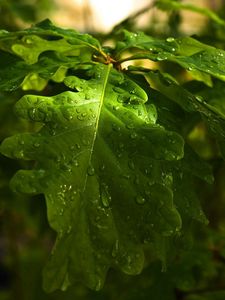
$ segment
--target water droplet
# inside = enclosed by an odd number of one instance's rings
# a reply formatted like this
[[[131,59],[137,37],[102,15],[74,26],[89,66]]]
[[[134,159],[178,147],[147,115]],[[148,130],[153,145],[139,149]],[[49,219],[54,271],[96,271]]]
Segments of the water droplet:
[[[121,108],[118,106],[113,106],[113,108],[116,112],[117,111]]]
[[[111,196],[108,190],[108,187],[104,182],[101,186],[101,200],[104,207],[107,208],[109,207],[109,203],[111,202]]]
[[[123,150],[124,146],[124,144],[123,143],[119,143],[119,149],[122,150]]]
[[[131,90],[130,91],[129,90],[130,94],[135,94],[136,93],[136,89]]]
[[[100,171],[104,171],[105,169],[105,165],[104,164],[100,166]]]
[[[95,173],[95,171],[93,167],[91,166],[89,166],[87,170],[87,174],[90,176],[93,176]]]
[[[140,182],[139,176],[137,175],[136,174],[134,181],[135,184],[139,184]]]
[[[167,271],[167,266],[165,261],[162,261],[161,273],[162,271],[163,273]]]
[[[116,240],[116,241],[113,247],[112,252],[112,257],[114,257],[114,259],[117,255],[119,248],[119,240]]]
[[[36,142],[33,144],[35,148],[39,148],[40,146],[41,145],[37,142]]]
[[[84,146],[88,146],[89,144],[89,140],[85,139],[82,139],[82,142]]]
[[[128,180],[130,179],[130,175],[128,174],[123,174],[122,177]]]
[[[71,232],[72,228],[72,227],[73,226],[69,225],[67,230],[67,234],[69,234]]]
[[[64,208],[60,209],[59,214],[61,217],[64,213],[64,209],[62,209]]]
[[[198,96],[198,94],[195,98],[200,102],[204,102],[204,101],[202,96]]]
[[[138,138],[137,137],[137,133],[136,132],[132,132],[130,136],[132,139]]]
[[[143,196],[139,195],[136,197],[136,202],[141,205],[143,205],[146,201],[146,200]]]
[[[36,115],[37,111],[37,109],[36,108],[32,108],[28,110],[28,114],[31,120],[35,120]]]
[[[151,195],[151,191],[149,190],[145,190],[145,194],[149,197]]]
[[[133,123],[130,123],[126,125],[127,129],[133,129],[135,127]]]
[[[125,92],[124,91],[122,88],[118,87],[113,87],[113,90],[116,92],[121,94]]]
[[[74,166],[77,167],[79,166],[79,164],[77,160],[74,160]]]
[[[98,291],[101,289],[102,284],[100,279],[98,279],[95,287],[95,290]]]
[[[112,129],[117,132],[118,132],[122,129],[116,124],[112,124]]]
[[[135,165],[133,161],[131,160],[129,160],[128,163],[129,168],[132,170],[134,170],[135,169]]]
[[[85,118],[81,115],[78,115],[77,118],[78,120],[83,121],[84,119]]]
[[[174,42],[176,40],[172,37],[169,37],[165,40],[168,42]]]
[[[53,137],[54,136],[56,135],[56,131],[54,129],[50,129],[50,133]]]
[[[33,40],[31,38],[27,37],[25,39],[25,43],[29,44],[33,44]]]
[[[165,237],[171,236],[173,234],[173,230],[167,230],[163,232],[162,231],[162,235]]]
[[[100,219],[100,217],[98,216],[96,216],[95,220],[97,223]]]

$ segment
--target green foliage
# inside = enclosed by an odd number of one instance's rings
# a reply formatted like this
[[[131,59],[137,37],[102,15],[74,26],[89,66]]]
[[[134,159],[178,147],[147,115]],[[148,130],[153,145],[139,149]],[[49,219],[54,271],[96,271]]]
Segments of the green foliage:
[[[156,3],[156,5],[159,9],[167,11],[174,10],[172,11],[181,10],[187,10],[202,14],[203,15],[207,16],[210,19],[216,23],[221,26],[225,26],[225,21],[222,19],[215,13],[209,9],[201,7],[196,6],[188,3],[187,4],[179,2],[175,0],[158,0]]]
[[[26,201],[25,193],[40,200],[40,193],[45,197],[49,225],[57,234],[56,241],[44,270],[44,289],[50,293],[60,289],[66,294],[50,294],[49,299],[64,297],[80,299],[180,299],[180,294],[185,300],[198,299],[221,299],[225,296],[220,284],[224,279],[224,218],[216,211],[220,218],[213,223],[212,211],[206,200],[210,197],[224,206],[224,188],[223,183],[225,148],[225,120],[224,105],[225,51],[190,37],[168,38],[164,40],[138,32],[120,31],[114,34],[114,47],[102,47],[98,40],[87,34],[81,34],[73,30],[59,28],[46,20],[28,29],[15,32],[0,31],[0,66],[1,110],[2,126],[0,151],[5,156],[17,160],[16,173],[11,180],[10,186],[15,193],[15,201]],[[157,1],[161,8],[184,8],[180,3],[173,1]],[[5,194],[12,193],[8,188],[8,183],[1,170],[0,185]],[[154,62],[154,68],[144,66],[141,60]],[[102,290],[98,294],[85,290],[83,285],[95,291]],[[12,122],[16,122],[19,126],[8,131]],[[14,98],[21,99],[14,104],[15,117],[12,113]],[[46,254],[39,252],[36,257],[42,259]],[[220,25],[212,12],[210,17]],[[129,285],[129,292],[123,288]],[[186,76],[186,83],[181,79]],[[123,65],[129,62],[128,68]]]

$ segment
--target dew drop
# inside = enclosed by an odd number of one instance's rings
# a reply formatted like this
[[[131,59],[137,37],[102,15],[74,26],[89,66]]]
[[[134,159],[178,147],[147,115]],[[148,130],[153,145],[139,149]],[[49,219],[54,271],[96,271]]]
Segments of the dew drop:
[[[104,164],[100,166],[100,171],[104,171],[105,169],[105,165]]]
[[[72,228],[72,226],[70,224],[67,230],[67,234],[69,234],[71,232]]]
[[[167,271],[167,266],[165,262],[162,262],[161,272],[164,273]]]
[[[146,199],[142,196],[138,195],[136,198],[137,205],[138,204],[143,205],[146,201]]]
[[[113,247],[112,252],[112,257],[114,257],[114,259],[117,255],[119,248],[119,240],[116,240],[116,241]]]
[[[135,127],[133,123],[130,123],[126,125],[127,129],[133,129]]]
[[[140,182],[139,176],[137,175],[136,175],[134,180],[134,184],[137,184],[137,186]]]
[[[82,142],[84,146],[88,146],[89,145],[89,141],[85,139],[82,139]]]
[[[98,279],[95,287],[95,290],[98,291],[101,289],[102,284],[100,279]]]
[[[35,120],[36,112],[37,114],[37,109],[36,108],[32,108],[28,110],[28,114],[31,120]]]
[[[60,209],[59,215],[62,216],[64,213],[64,209]]]
[[[122,129],[116,124],[112,124],[112,129],[117,132],[118,132]]]
[[[74,160],[74,166],[77,167],[79,166],[79,164],[77,160]]]
[[[123,89],[122,89],[119,87],[113,87],[113,90],[116,92],[121,94],[124,93]]]
[[[130,94],[135,94],[136,93],[136,89],[134,89],[130,91]]]
[[[132,139],[138,138],[137,137],[137,133],[136,132],[132,132],[130,136],[131,138]]]
[[[26,38],[25,41],[25,43],[29,44],[33,44],[33,40],[30,38]]]
[[[135,165],[133,161],[131,159],[128,163],[129,168],[132,170],[136,169],[135,168]]]
[[[84,119],[85,118],[81,115],[78,115],[77,118],[79,121],[83,121]]]
[[[35,148],[39,148],[40,146],[40,144],[36,142],[36,143],[33,144]]]
[[[24,140],[20,140],[19,143],[20,145],[24,145],[25,144]]]
[[[116,111],[118,111],[120,107],[118,106],[113,106],[113,109]]]
[[[93,167],[91,166],[89,166],[87,170],[87,174],[90,176],[93,176],[95,173],[95,171]]]
[[[172,37],[169,37],[165,40],[168,42],[174,42],[176,40]]]

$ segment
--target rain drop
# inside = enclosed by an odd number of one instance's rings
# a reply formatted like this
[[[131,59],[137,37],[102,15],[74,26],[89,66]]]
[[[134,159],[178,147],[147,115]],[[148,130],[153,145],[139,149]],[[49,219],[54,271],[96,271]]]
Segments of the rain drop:
[[[131,159],[128,163],[129,168],[132,170],[136,169],[135,168],[135,165],[133,161]]]
[[[113,106],[113,109],[116,111],[118,111],[120,107],[118,106]]]
[[[32,42],[34,41],[30,38],[28,37],[25,39],[25,43],[30,44],[34,43]]]
[[[72,228],[72,226],[70,224],[67,230],[67,234],[69,234],[71,232]]]
[[[169,37],[165,40],[168,42],[174,42],[176,40],[172,37]]]
[[[133,123],[130,123],[126,125],[127,129],[133,129],[135,127]]]
[[[146,200],[143,196],[139,195],[136,197],[136,200],[137,204],[143,205],[146,201]]]
[[[35,148],[39,148],[40,146],[40,144],[36,142],[35,141],[34,146]]]
[[[137,133],[136,132],[132,132],[130,136],[132,139],[138,138],[137,137]]]
[[[19,143],[20,145],[24,145],[25,144],[24,140],[20,140]]]
[[[93,176],[95,173],[95,171],[93,167],[91,166],[89,166],[87,170],[87,174],[90,176]]]
[[[77,167],[79,166],[79,164],[77,160],[74,160],[74,166]]]
[[[77,118],[78,120],[83,121],[84,119],[85,118],[81,115],[78,115]]]

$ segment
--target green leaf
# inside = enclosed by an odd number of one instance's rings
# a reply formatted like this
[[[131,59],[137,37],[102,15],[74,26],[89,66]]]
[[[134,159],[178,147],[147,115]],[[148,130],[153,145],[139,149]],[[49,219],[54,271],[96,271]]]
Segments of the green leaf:
[[[39,86],[35,88],[34,84],[30,83],[32,76],[39,78],[39,82],[47,81],[51,79],[55,81],[60,82],[64,80],[67,68],[74,68],[82,62],[82,57],[60,57],[54,54],[50,53],[40,58],[38,62],[34,64],[30,65],[21,60],[9,53],[2,52],[0,55],[0,60],[1,66],[0,73],[0,79],[1,77],[0,86],[1,90],[6,91],[12,91],[17,89],[22,86],[22,89],[29,81],[29,84],[26,89],[29,87],[36,90],[42,90],[44,86]],[[59,74],[63,69],[63,73]]]
[[[98,53],[103,56],[105,55],[101,49],[99,42],[95,39],[87,34],[80,34],[73,30],[68,30],[59,28],[53,25],[50,21],[46,20],[30,28],[25,30],[12,33],[7,33],[3,32],[0,36],[0,49],[7,52],[15,54],[20,57],[28,64],[32,64],[37,63],[39,56],[44,52],[49,51],[53,51],[65,56],[74,56],[85,57],[89,61],[91,60],[93,53]]]
[[[165,40],[161,40],[147,35],[142,32],[133,33],[123,30],[124,38],[122,42],[120,41],[117,46],[118,58],[120,63],[131,60],[140,59],[149,59],[158,62],[163,61],[167,61],[179,64],[181,66],[187,70],[193,72],[197,72],[197,76],[193,74],[196,79],[200,79],[202,82],[202,77],[208,74],[225,81],[225,51],[202,43],[190,37],[179,38],[177,39],[170,37]],[[130,56],[123,57],[124,51],[133,51],[135,48],[135,54]],[[211,85],[210,79],[207,79],[207,84]]]
[[[38,133],[24,133],[5,139],[0,148],[2,153],[8,157],[37,161],[34,170],[21,170],[11,179],[14,190],[26,193],[44,193],[46,198],[49,223],[58,234],[56,243],[44,273],[44,286],[46,290],[52,291],[58,288],[65,289],[79,279],[89,287],[97,290],[101,288],[108,269],[113,266],[128,274],[137,274],[142,271],[144,264],[143,242],[150,241],[153,245],[153,250],[160,259],[164,260],[163,256],[158,250],[159,238],[167,239],[181,229],[181,218],[173,203],[173,193],[171,187],[171,174],[164,170],[164,164],[181,159],[183,155],[183,139],[178,133],[165,130],[162,126],[155,124],[155,117],[149,116],[154,110],[147,111],[143,103],[147,101],[147,94],[132,80],[108,66],[98,65],[88,71],[92,78],[87,80],[72,76],[65,77],[64,83],[75,91],[69,91],[50,97],[26,95],[17,103],[15,109],[18,116],[45,124]]]
[[[202,14],[203,15],[207,16],[210,19],[216,23],[221,26],[225,26],[225,21],[219,17],[216,13],[209,9],[202,7],[197,6],[187,3],[183,3],[173,0],[157,0],[156,5],[159,9],[168,11],[169,10],[187,10]]]
[[[196,96],[181,86],[176,83],[175,80],[171,81],[171,77],[168,79],[166,75],[159,72],[150,71],[147,76],[152,82],[153,86],[158,90],[164,95],[181,106],[185,111],[190,112],[195,112],[200,113],[203,120],[207,125],[210,130],[211,134],[215,137],[217,142],[220,147],[221,153],[224,159],[225,156],[225,145],[224,141],[225,133],[225,119],[222,111],[218,109],[212,105],[208,104],[201,96]]]

